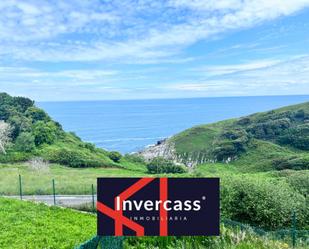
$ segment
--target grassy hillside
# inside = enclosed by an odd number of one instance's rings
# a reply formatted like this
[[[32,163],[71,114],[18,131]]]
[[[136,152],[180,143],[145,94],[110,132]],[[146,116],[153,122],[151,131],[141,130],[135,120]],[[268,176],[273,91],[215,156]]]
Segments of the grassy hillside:
[[[156,176],[183,177],[221,177],[221,213],[223,217],[227,218],[272,230],[290,227],[291,223],[291,212],[295,211],[297,215],[299,229],[309,229],[309,209],[306,203],[308,198],[309,180],[309,175],[307,171],[274,171],[250,173],[239,172],[236,166],[232,165],[228,167],[222,163],[200,165],[193,171],[189,173],[177,174],[163,174],[155,175],[139,170],[115,168],[82,168],[84,169],[71,168],[58,165],[50,165],[48,170],[40,171],[35,171],[27,164],[1,165],[0,170],[0,194],[9,195],[19,195],[18,175],[22,175],[23,191],[24,194],[52,194],[52,179],[56,179],[56,194],[91,194],[91,184],[96,185],[96,177],[103,177],[118,176],[129,177]]]
[[[45,205],[2,198],[0,198],[0,248],[4,249],[39,248],[55,248],[59,249],[70,248],[70,249],[86,240],[96,232],[96,217],[93,215],[80,213],[69,209],[64,209],[56,207],[49,207]]]
[[[84,142],[72,132],[65,132],[59,123],[51,119],[47,113],[35,106],[33,101],[27,98],[21,97],[12,97],[5,93],[0,93],[0,163],[8,163],[26,161],[35,157],[40,157],[53,163],[58,163],[63,165],[77,168],[90,167],[128,167],[133,166],[129,159],[121,159],[121,155],[116,152],[108,152],[102,149],[96,148],[93,144]]]
[[[309,102],[286,107],[266,112],[255,114],[241,118],[228,120],[206,125],[202,125],[194,127],[178,134],[169,139],[166,143],[173,147],[174,151],[174,156],[177,160],[187,164],[200,164],[212,162],[232,162],[232,164],[246,167],[248,171],[255,171],[276,169],[280,170],[285,169],[309,169]]]
[[[237,119],[233,119],[211,124],[194,127],[183,132],[158,145],[157,152],[161,153],[160,146],[164,146],[163,157],[165,152],[175,160],[196,166],[187,171],[175,174],[160,169],[169,163],[161,159],[157,164],[152,161],[146,165],[142,159],[133,155],[122,156],[115,152],[108,152],[97,148],[93,145],[82,141],[72,133],[64,132],[60,124],[54,121],[43,111],[35,107],[32,101],[28,99],[0,94],[0,153],[0,194],[8,195],[19,194],[18,175],[22,176],[24,194],[52,194],[51,180],[56,179],[56,194],[91,194],[91,184],[95,185],[97,176],[150,176],[191,177],[221,177],[221,213],[223,217],[271,230],[276,229],[285,229],[291,226],[291,212],[295,211],[298,219],[297,224],[299,229],[309,229],[309,211],[308,202],[309,194],[308,147],[309,135],[308,123],[309,103],[287,107],[268,112],[260,113]],[[35,163],[35,157],[45,158],[46,162]],[[178,169],[175,165],[171,164],[171,169]],[[154,169],[150,173],[149,166]]]
[[[41,204],[37,204],[15,200],[0,198],[0,232],[0,248],[4,249],[25,248],[34,249],[39,248],[62,249],[70,249],[78,245],[94,236],[96,232],[96,219],[94,215],[81,213],[68,209],[64,209],[56,207],[51,207]],[[270,248],[277,249],[288,249],[289,245],[285,242],[281,241],[273,241],[264,237],[260,237],[249,231],[241,231],[237,229],[232,229],[221,226],[221,237],[170,237],[167,239],[154,237],[136,238],[129,238],[125,240],[125,248],[135,249],[156,248],[193,248],[234,249],[266,249]]]

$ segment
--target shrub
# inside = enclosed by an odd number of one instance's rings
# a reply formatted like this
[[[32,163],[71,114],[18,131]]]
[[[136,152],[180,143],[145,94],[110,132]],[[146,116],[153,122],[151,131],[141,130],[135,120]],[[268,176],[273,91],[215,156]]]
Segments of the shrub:
[[[92,152],[96,151],[94,150],[96,149],[94,144],[85,142],[86,143],[83,143],[84,148],[85,148],[91,151]]]
[[[44,110],[38,108],[33,106],[33,107],[28,108],[26,112],[26,116],[31,118],[33,123],[35,123],[39,121],[50,121],[50,119],[49,117]]]
[[[115,151],[111,151],[110,153],[109,151],[108,157],[113,161],[117,163],[121,160],[122,156],[119,152]]]
[[[35,140],[34,136],[30,133],[23,132],[25,133],[21,133],[17,138],[15,142],[15,148],[19,151],[30,152],[34,150],[35,148]]]
[[[31,159],[28,161],[29,168],[34,171],[41,172],[48,172],[49,170],[49,165],[48,161],[47,161],[40,157],[36,157]]]
[[[13,97],[14,102],[15,106],[19,107],[18,108],[21,112],[25,112],[26,110],[34,105],[34,101],[33,101],[29,99],[24,97],[20,97],[16,96],[18,97]]]
[[[46,123],[42,121],[38,121],[34,126],[33,129],[33,133],[35,137],[35,144],[38,145],[45,144],[43,143],[51,144],[54,142],[57,136],[57,128],[53,122],[50,122],[52,121]]]
[[[292,128],[288,129],[285,133],[278,138],[278,142],[285,145],[289,145],[303,150],[309,150],[309,124],[305,124]]]
[[[147,164],[147,167],[148,173],[154,174],[163,173],[184,173],[187,171],[185,167],[182,165],[176,164],[169,160],[167,160],[161,157],[156,157],[158,158],[155,158]]]
[[[105,161],[97,156],[92,154],[88,154],[83,151],[71,149],[61,148],[57,148],[59,149],[54,149],[46,151],[45,159],[49,160],[50,162],[57,163],[71,167],[77,168],[92,167],[99,167],[114,166],[112,165],[107,165]]]
[[[30,159],[31,155],[30,153],[22,152],[12,151],[8,151],[7,154],[0,154],[0,163],[10,163],[17,162],[26,161]]]
[[[145,161],[143,157],[136,154],[127,154],[123,157],[129,161],[134,163],[145,164]]]
[[[254,225],[261,226],[268,229],[275,229],[287,227],[291,225],[291,214],[294,209],[297,213],[299,227],[305,227],[309,218],[308,209],[306,209],[306,201],[305,197],[295,191],[286,184],[282,183],[264,182],[255,180],[251,178],[239,178],[235,179],[231,179],[224,183],[221,188],[221,200],[222,214],[230,219]]]
[[[272,162],[272,163],[277,170],[293,169],[294,170],[302,170],[309,169],[309,158],[307,157],[287,157],[289,158],[284,158],[274,159]]]
[[[303,195],[308,198],[309,196],[309,172],[303,173],[305,172],[293,172],[293,173],[287,176],[286,178],[288,183],[297,191]]]
[[[13,140],[16,139],[21,132],[30,132],[31,130],[31,126],[32,124],[30,119],[24,116],[19,114],[20,115],[12,115],[8,120],[8,121],[11,125],[13,129],[12,128],[12,132],[11,136]]]
[[[221,143],[214,149],[213,153],[215,157],[216,160],[222,162],[226,161],[227,162],[235,159],[238,153],[237,154],[237,150],[232,143],[228,142],[224,142],[226,143]]]
[[[292,125],[289,118],[281,118],[279,119],[272,120],[265,122],[261,123],[257,123],[249,127],[248,130],[255,138],[262,139],[273,139],[277,136],[281,134]]]
[[[242,129],[235,129],[233,130],[227,130],[223,132],[220,136],[222,140],[218,140],[220,141],[215,144],[215,147],[213,151],[213,155],[217,161],[223,162],[227,162],[235,159],[242,153],[246,151],[246,148],[250,140],[250,137],[246,131]]]

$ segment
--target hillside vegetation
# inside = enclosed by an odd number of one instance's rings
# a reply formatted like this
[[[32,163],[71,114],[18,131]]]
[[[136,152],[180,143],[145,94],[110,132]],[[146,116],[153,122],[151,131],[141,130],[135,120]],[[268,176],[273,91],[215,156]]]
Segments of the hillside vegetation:
[[[68,209],[56,207],[49,207],[43,204],[37,204],[4,198],[0,198],[0,232],[0,248],[4,249],[35,248],[66,249],[73,248],[94,236],[96,233],[96,219],[95,215],[82,213]],[[132,249],[157,248],[210,248],[217,249],[222,248],[237,249],[266,249],[270,248],[277,249],[289,249],[288,243],[281,241],[273,241],[264,237],[260,237],[252,232],[248,231],[242,231],[236,228],[229,228],[221,226],[221,237],[170,237],[166,238],[150,237],[133,237],[125,239],[124,244],[124,248]]]
[[[52,163],[58,163],[67,166],[79,168],[86,167],[125,167],[131,163],[123,157],[117,152],[108,152],[102,149],[96,148],[93,144],[84,142],[72,132],[65,132],[60,124],[52,119],[45,111],[35,106],[33,101],[27,98],[21,97],[12,97],[5,93],[0,93],[0,163],[8,163],[26,161],[34,157],[40,157]]]
[[[18,97],[11,97],[5,93],[0,96],[0,194],[10,195],[19,193],[19,175],[22,176],[23,194],[52,194],[51,181],[56,180],[56,194],[91,194],[91,184],[96,184],[96,178],[102,176],[141,177],[146,176],[191,177],[221,177],[221,211],[222,217],[249,224],[269,230],[285,229],[291,226],[291,213],[296,212],[298,229],[309,229],[309,213],[308,198],[309,188],[308,153],[308,124],[309,103],[291,106],[268,112],[260,113],[237,119],[228,120],[212,124],[193,127],[141,153],[148,160],[147,164],[137,155],[127,155],[123,156],[116,152],[107,152],[81,140],[74,134],[63,131],[61,125],[54,121],[42,110],[37,108],[30,99]],[[179,162],[195,167],[183,167]],[[43,162],[38,160],[32,158],[44,158]]]
[[[86,240],[94,234],[96,230],[96,217],[93,215],[80,213],[69,209],[65,209],[57,207],[49,207],[43,204],[37,204],[4,198],[0,198],[0,248],[5,249],[38,248],[53,248],[57,249],[72,248]]]
[[[266,112],[253,114],[242,118],[228,120],[206,125],[202,125],[194,127],[178,134],[158,145],[156,150],[153,148],[148,149],[159,153],[153,153],[153,157],[160,156],[179,162],[184,163],[189,166],[215,162],[232,163],[240,166],[246,164],[251,170],[292,169],[299,170],[304,169],[308,169],[309,165],[309,102],[286,107]],[[142,155],[147,153],[147,149]]]

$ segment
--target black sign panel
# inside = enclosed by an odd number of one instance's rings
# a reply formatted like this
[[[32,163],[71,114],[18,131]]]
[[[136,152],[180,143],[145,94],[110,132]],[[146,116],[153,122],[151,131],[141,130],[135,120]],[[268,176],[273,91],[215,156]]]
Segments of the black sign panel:
[[[98,235],[105,236],[166,236],[173,235],[177,236],[212,235],[219,235],[219,178],[98,178],[98,195],[97,199],[98,225]]]

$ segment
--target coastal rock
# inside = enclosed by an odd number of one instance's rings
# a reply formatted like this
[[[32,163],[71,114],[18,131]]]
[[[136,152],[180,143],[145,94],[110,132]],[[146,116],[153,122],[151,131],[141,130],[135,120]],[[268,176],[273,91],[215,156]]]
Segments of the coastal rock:
[[[154,145],[152,145],[137,153],[137,154],[141,156],[147,161],[149,161],[156,157],[162,157],[169,160],[176,161],[177,158],[175,149],[174,144],[166,139],[162,140],[161,140]]]

